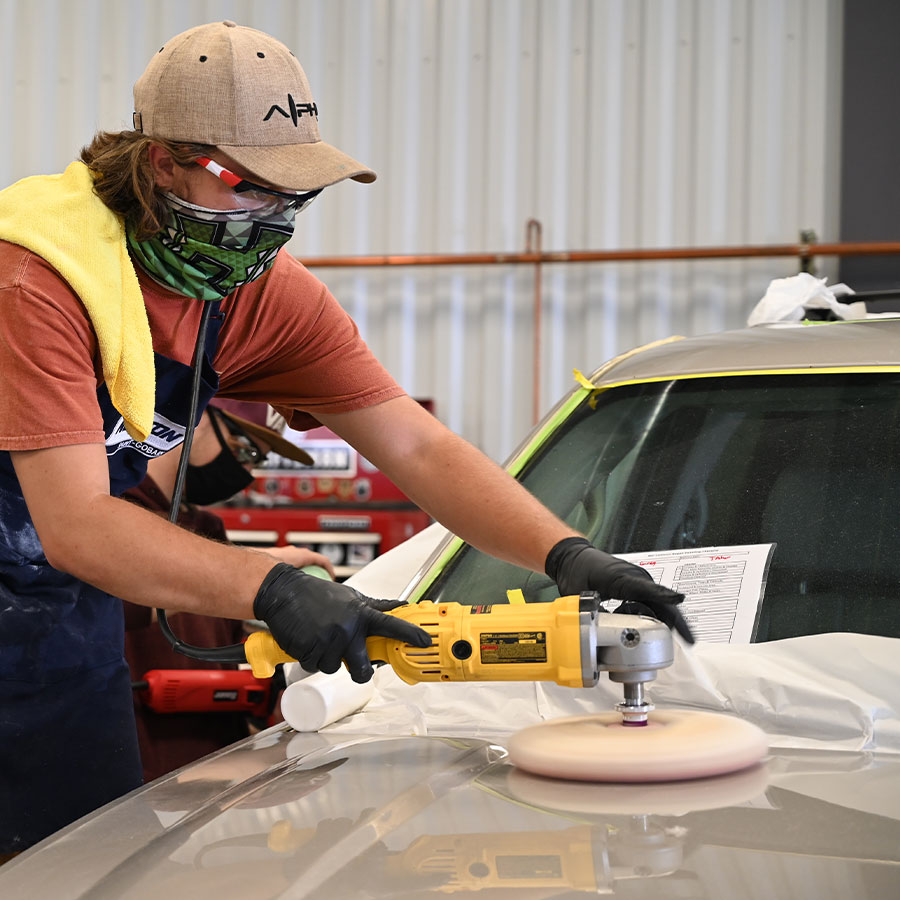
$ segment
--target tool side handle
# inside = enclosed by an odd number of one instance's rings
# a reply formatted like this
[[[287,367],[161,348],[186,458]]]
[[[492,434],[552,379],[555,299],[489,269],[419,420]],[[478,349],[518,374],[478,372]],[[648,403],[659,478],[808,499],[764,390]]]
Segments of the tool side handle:
[[[286,653],[277,643],[269,632],[261,631],[252,633],[244,643],[246,659],[251,668],[253,675],[258,678],[270,678],[274,675],[276,666],[283,663],[296,662],[295,658]]]
[[[269,632],[261,631],[252,633],[244,644],[246,658],[251,667],[253,675],[258,678],[271,678],[274,674],[277,664],[296,662],[297,660],[285,652],[277,643]],[[371,660],[388,662],[388,642],[386,638],[378,636],[369,636],[366,642],[367,651]]]

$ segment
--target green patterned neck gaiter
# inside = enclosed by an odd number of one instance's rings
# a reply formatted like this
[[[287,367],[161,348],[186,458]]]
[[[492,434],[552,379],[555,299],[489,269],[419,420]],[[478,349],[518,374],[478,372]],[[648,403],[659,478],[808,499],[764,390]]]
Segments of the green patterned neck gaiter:
[[[135,259],[156,281],[180,294],[202,300],[217,300],[230,294],[238,287],[259,278],[273,265],[277,252],[293,235],[296,210],[291,207],[253,210],[214,210],[194,205],[167,192],[165,198],[170,216],[162,230],[151,239],[136,241],[131,226],[126,227],[127,244]]]

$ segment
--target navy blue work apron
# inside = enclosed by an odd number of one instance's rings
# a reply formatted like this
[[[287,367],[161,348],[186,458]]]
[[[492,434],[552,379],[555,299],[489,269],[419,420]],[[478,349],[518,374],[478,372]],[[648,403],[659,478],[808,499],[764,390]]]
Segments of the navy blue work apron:
[[[0,451],[0,853],[23,850],[72,821],[142,784],[129,669],[123,657],[124,630],[122,601],[48,565],[7,453]],[[103,416],[112,495],[118,495],[143,480],[149,458],[181,445],[190,408],[192,367],[155,354],[156,394],[153,432],[144,443],[135,442],[125,431],[121,416],[112,406],[105,384],[97,390]],[[211,363],[221,322],[217,317],[209,320],[197,420],[219,385]]]

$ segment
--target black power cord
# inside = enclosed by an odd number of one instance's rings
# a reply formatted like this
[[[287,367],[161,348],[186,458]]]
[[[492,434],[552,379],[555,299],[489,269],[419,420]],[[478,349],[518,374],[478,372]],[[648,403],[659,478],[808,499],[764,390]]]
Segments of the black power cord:
[[[202,366],[209,321],[214,301],[206,300],[204,303],[193,355],[193,369],[189,415],[174,486],[168,518],[171,524],[177,523],[197,417]],[[168,622],[165,609],[157,608],[157,618],[161,631],[176,652],[194,659],[219,662],[247,662],[243,643],[220,647],[208,648],[194,646],[181,641],[173,632]]]

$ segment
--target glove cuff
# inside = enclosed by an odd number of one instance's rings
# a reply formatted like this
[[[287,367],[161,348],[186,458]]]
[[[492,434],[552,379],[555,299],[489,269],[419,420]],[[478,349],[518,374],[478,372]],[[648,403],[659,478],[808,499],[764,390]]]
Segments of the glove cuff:
[[[270,570],[260,585],[253,603],[253,610],[255,618],[264,621],[268,612],[266,600],[266,595],[271,587],[284,576],[290,572],[300,572],[288,563],[278,563]]]
[[[590,541],[583,537],[572,536],[561,540],[551,549],[547,556],[545,563],[545,572],[554,582],[558,582],[557,576],[560,564],[564,556],[573,548],[593,547]]]

